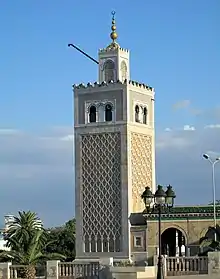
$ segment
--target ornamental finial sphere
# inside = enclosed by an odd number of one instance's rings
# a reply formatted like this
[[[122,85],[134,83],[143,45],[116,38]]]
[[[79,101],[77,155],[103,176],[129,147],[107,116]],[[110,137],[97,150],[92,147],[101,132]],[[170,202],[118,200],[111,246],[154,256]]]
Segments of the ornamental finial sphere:
[[[115,15],[115,11],[113,11],[112,14],[112,24],[111,28],[112,32],[111,31],[110,37],[113,41],[114,42],[117,38],[118,36],[116,32],[116,26]]]
[[[114,31],[112,32],[111,32],[110,36],[113,41],[115,41],[116,40],[118,36],[116,32]]]

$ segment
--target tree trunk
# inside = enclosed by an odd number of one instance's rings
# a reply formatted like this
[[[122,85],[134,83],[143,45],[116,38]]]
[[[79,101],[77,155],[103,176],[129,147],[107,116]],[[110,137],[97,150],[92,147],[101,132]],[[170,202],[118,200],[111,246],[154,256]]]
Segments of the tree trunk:
[[[30,265],[26,266],[24,271],[25,275],[25,278],[28,279],[35,279],[36,275],[36,269],[34,265]]]

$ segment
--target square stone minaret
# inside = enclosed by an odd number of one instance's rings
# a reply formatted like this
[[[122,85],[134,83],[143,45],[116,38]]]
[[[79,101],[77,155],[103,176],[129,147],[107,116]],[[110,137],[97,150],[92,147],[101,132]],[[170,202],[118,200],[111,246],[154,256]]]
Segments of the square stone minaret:
[[[150,186],[155,192],[155,146],[154,123],[154,89],[147,85],[130,80],[129,51],[120,47],[116,41],[117,37],[114,15],[112,21],[111,43],[107,48],[99,50],[99,83],[74,85],[75,153],[75,185],[76,229],[76,259],[90,260],[105,257],[112,257],[116,259],[130,259],[130,232],[129,217],[132,212],[139,212],[143,210],[144,206],[140,196],[146,186]]]

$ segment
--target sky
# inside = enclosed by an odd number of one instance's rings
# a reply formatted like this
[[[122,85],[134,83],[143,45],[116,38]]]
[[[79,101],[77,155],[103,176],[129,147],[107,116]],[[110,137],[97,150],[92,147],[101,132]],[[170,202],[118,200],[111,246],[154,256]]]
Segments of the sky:
[[[72,1],[44,0],[32,1],[28,0],[14,1],[2,0],[0,4],[0,32],[1,36],[0,53],[0,184],[1,194],[0,211],[2,222],[4,214],[15,214],[20,210],[29,210],[36,211],[47,227],[61,224],[74,216],[74,175],[72,134],[73,130],[73,102],[72,83],[96,82],[98,73],[97,65],[84,57],[75,50],[67,47],[68,43],[76,44],[96,59],[100,48],[106,47],[110,41],[111,10],[116,11],[118,38],[119,45],[130,50],[131,79],[146,83],[155,88],[156,162],[156,171],[157,183],[164,185],[171,183],[176,190],[176,204],[206,204],[212,200],[211,165],[201,157],[203,153],[209,152],[213,159],[220,155],[219,141],[220,137],[220,54],[219,50],[220,38],[219,28],[220,24],[219,12],[220,8],[219,0],[165,0],[113,1],[89,0]],[[220,199],[220,162],[216,167],[216,178],[217,198]]]

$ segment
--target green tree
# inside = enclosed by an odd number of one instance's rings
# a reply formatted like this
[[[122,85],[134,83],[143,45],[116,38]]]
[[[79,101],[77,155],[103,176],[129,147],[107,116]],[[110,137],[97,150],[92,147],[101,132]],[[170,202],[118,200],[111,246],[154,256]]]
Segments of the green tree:
[[[60,227],[54,228],[48,230],[48,237],[49,244],[46,248],[46,252],[49,253],[61,253],[66,257],[65,261],[73,261],[75,258],[75,219],[72,219],[65,223],[65,225]]]
[[[49,244],[47,234],[42,225],[40,220],[35,213],[29,211],[24,213],[24,212],[19,212],[19,216],[14,218],[15,219],[9,227],[9,229],[6,235],[7,245],[12,250],[8,251],[4,251],[0,253],[0,258],[8,258],[14,264],[24,265],[25,266],[21,275],[23,277],[29,279],[34,279],[36,274],[36,264],[43,260],[52,259],[61,259],[65,257],[61,254],[53,253],[50,254],[45,252],[45,247]]]
[[[215,201],[216,206],[217,205],[220,205],[220,200],[219,199]],[[209,205],[213,205],[215,203],[211,202],[210,201]]]

